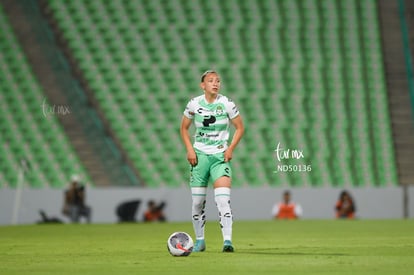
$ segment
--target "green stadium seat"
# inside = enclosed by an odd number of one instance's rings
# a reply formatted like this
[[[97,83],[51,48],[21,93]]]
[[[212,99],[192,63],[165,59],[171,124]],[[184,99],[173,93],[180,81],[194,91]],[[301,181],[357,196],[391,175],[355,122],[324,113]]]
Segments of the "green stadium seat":
[[[148,186],[178,186],[187,182],[188,168],[183,157],[184,152],[177,128],[184,108],[191,96],[201,94],[197,77],[206,69],[217,69],[223,77],[223,92],[236,101],[245,121],[246,135],[237,152],[241,157],[234,160],[236,175],[236,186],[282,186],[286,184],[294,186],[308,186],[385,185],[397,183],[395,163],[391,156],[378,149],[384,146],[392,150],[378,21],[376,1],[326,1],[320,0],[298,1],[188,1],[178,0],[166,1],[121,1],[99,2],[91,1],[61,2],[50,0],[49,4],[60,29],[68,40],[70,48],[112,127],[124,145]],[[277,137],[291,142],[296,146],[302,145],[311,152],[312,172],[304,174],[273,173],[275,164],[269,157],[268,144],[278,143]],[[365,155],[358,156],[368,164],[352,166],[354,156],[347,154],[345,147],[360,149]],[[160,156],[171,165],[164,169],[160,166]],[[373,136],[378,137],[371,147],[366,145]],[[375,120],[387,122],[388,127],[383,128]],[[389,166],[387,173],[374,168],[379,167]],[[370,90],[379,91],[373,99]]]
[[[56,160],[62,160],[74,154],[73,149],[66,140],[57,120],[53,115],[48,113],[44,114],[43,103],[49,105],[32,72],[21,48],[14,36],[3,10],[0,10],[1,31],[2,41],[9,46],[3,50],[2,56],[6,56],[1,68],[6,72],[1,85],[4,92],[2,99],[3,120],[0,124],[2,129],[6,129],[4,139],[7,143],[3,149],[6,162],[1,164],[1,170],[5,169],[6,173],[2,174],[5,182],[12,187],[16,187],[17,179],[20,169],[20,162],[23,158],[28,160],[32,169],[26,174],[26,182],[30,188],[39,188],[47,186],[62,187],[70,176],[73,170],[69,171],[68,167],[78,167],[80,172],[90,181],[85,170],[76,158],[72,159],[70,163]],[[50,148],[60,148],[60,150],[44,150],[46,143],[50,144]],[[52,5],[54,11],[62,7],[58,5]],[[65,162],[66,168],[62,169]],[[54,169],[50,169],[53,163]]]

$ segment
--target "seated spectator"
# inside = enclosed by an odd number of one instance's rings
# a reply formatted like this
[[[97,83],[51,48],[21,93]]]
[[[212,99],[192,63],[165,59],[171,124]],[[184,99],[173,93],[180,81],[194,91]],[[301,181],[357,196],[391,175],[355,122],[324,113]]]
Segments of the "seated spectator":
[[[148,205],[148,209],[145,211],[144,216],[144,221],[146,222],[159,221],[163,222],[166,221],[165,215],[163,213],[163,211],[162,211],[165,206],[165,203],[163,202],[158,205],[156,205],[155,201],[151,200],[150,200],[147,205]]]
[[[90,223],[91,221],[91,208],[85,204],[85,188],[80,184],[80,180],[78,176],[74,175],[71,180],[71,183],[69,189],[65,191],[64,196],[64,204],[62,212],[66,216],[68,216],[73,223],[79,223],[81,216],[85,217],[87,222]]]
[[[291,196],[289,191],[285,191],[283,194],[283,201],[279,203],[275,204],[272,210],[272,214],[275,219],[297,219],[302,216],[303,211],[301,206],[291,201]]]
[[[347,219],[352,219],[355,217],[356,207],[354,202],[351,196],[348,191],[343,190],[340,194],[339,198],[335,206],[336,213],[336,217],[338,218]]]

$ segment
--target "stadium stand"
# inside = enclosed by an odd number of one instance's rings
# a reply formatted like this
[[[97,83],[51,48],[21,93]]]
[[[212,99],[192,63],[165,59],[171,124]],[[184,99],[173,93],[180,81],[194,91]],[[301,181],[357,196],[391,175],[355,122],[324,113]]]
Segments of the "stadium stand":
[[[224,84],[223,93],[235,98],[246,120],[247,133],[234,161],[236,175],[235,186],[246,184],[255,186],[288,184],[293,186],[352,185],[356,186],[397,184],[396,172],[392,146],[376,7],[376,1],[226,1],[221,5],[207,4],[203,1],[175,1],[166,4],[161,1],[140,1],[126,3],[122,1],[48,1],[54,17],[72,52],[112,125],[148,185],[155,186],[162,184],[172,186],[186,184],[187,170],[178,131],[179,117],[188,99],[197,94],[197,74],[211,67],[222,73]],[[301,160],[291,159],[280,164],[311,165],[312,173],[299,173],[286,177],[273,173],[279,163],[273,154],[278,142],[289,148],[300,148],[306,157]]]
[[[42,88],[38,83],[33,74],[24,53],[19,44],[8,21],[7,15],[0,4],[0,37],[1,43],[0,58],[2,81],[0,81],[0,102],[3,115],[0,125],[1,129],[1,158],[0,181],[2,185],[16,187],[19,181],[19,174],[23,167],[22,162],[26,163],[28,169],[25,175],[25,183],[29,186],[35,188],[41,188],[49,186],[56,188],[62,188],[67,184],[72,174],[80,174],[86,182],[91,183],[87,173],[74,152],[54,113],[58,111],[57,106],[53,106],[48,102],[43,93]]]
[[[187,184],[188,171],[178,129],[181,114],[188,99],[202,92],[197,89],[199,74],[212,67],[221,73],[223,80],[223,93],[235,99],[243,115],[246,126],[246,134],[236,153],[233,163],[235,172],[234,186],[252,185],[331,186],[381,186],[398,184],[391,133],[381,50],[376,0],[323,1],[319,0],[252,1],[231,0],[227,1],[126,1],[60,1],[48,0],[48,7],[72,54],[112,127],[148,186],[178,186]],[[278,142],[286,149],[303,151],[304,158],[278,161],[274,152]],[[311,167],[311,172],[274,173],[280,163],[301,169],[307,166]]]

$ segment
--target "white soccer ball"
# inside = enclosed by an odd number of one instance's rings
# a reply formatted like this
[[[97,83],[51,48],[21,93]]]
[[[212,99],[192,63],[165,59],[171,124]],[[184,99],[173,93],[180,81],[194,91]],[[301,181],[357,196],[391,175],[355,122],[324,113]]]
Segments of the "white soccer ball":
[[[173,232],[169,237],[167,243],[167,247],[170,254],[174,256],[186,256],[190,255],[193,249],[194,244],[192,239],[190,235],[185,232]]]

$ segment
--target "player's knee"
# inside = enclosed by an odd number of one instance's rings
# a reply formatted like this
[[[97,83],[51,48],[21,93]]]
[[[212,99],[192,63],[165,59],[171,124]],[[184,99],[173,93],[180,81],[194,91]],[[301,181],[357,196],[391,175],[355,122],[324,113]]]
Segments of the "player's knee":
[[[217,206],[217,208],[221,211],[219,212],[224,212],[226,213],[231,211],[230,208],[230,201],[229,197],[217,197],[215,198],[215,202]]]
[[[231,177],[225,175],[223,176],[222,176],[215,181],[214,186],[215,190],[221,188],[230,188],[231,186]]]
[[[221,188],[217,188],[214,190],[215,196],[215,200],[217,207],[222,208],[230,208],[230,188],[224,187],[219,187]]]
[[[206,200],[203,198],[199,198],[195,197],[194,199],[193,197],[192,205],[193,211],[198,213],[202,211],[205,207]]]

